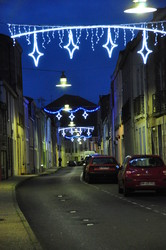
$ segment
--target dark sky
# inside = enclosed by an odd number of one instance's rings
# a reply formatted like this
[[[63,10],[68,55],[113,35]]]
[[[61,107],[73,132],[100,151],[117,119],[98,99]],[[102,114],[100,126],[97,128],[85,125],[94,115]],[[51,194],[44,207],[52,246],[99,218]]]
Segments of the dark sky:
[[[59,48],[59,37],[57,32],[54,39],[51,36],[51,41],[48,45],[45,41],[46,50],[42,46],[42,36],[38,37],[38,44],[40,52],[44,53],[39,62],[39,66],[35,68],[32,58],[27,55],[33,51],[33,45],[27,45],[27,41],[24,37],[17,39],[23,49],[22,59],[23,75],[23,85],[24,95],[32,97],[36,100],[41,97],[45,99],[47,104],[65,94],[78,95],[89,100],[97,104],[99,99],[99,95],[109,94],[111,77],[115,67],[119,52],[124,49],[123,34],[118,40],[118,46],[113,53],[112,58],[109,58],[106,50],[101,46],[107,42],[107,31],[96,45],[96,36],[94,36],[94,51],[92,50],[91,41],[91,34],[86,41],[86,32],[83,31],[80,39],[79,50],[76,50],[72,60],[69,57],[67,50]],[[0,33],[10,35],[6,23],[44,25],[67,26],[72,25],[76,26],[81,25],[108,25],[134,23],[148,21],[152,20],[152,15],[137,16],[123,13],[124,9],[131,5],[132,0],[55,0],[35,0],[31,1],[17,0],[0,0]],[[67,77],[72,86],[66,89],[59,89],[55,86],[59,81],[61,71],[65,71]],[[157,8],[162,7],[166,7],[166,0],[152,0],[148,2]],[[63,46],[68,43],[66,36],[63,41]],[[46,34],[44,39],[47,39]]]

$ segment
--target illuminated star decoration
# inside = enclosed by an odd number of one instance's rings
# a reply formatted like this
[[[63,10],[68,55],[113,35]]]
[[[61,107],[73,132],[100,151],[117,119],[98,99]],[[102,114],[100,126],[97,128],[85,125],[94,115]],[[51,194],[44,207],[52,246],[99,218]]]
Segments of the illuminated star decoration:
[[[142,36],[145,40],[142,44],[144,51],[140,50],[139,52],[142,56],[142,60],[143,59],[145,63],[148,56],[151,51],[147,48],[148,43],[148,39],[147,35],[151,32],[155,34],[155,41],[154,45],[157,46],[157,40],[158,36],[165,37],[166,35],[166,20],[160,21],[132,24],[118,25],[92,25],[70,26],[45,26],[18,24],[7,24],[10,33],[13,40],[13,46],[15,46],[16,38],[25,37],[27,41],[28,45],[31,44],[30,39],[32,34],[34,37],[34,41],[35,43],[33,52],[29,54],[34,60],[37,66],[39,59],[43,54],[39,52],[37,42],[37,34],[42,34],[42,45],[45,49],[46,40],[45,37],[48,39],[47,44],[51,42],[51,40],[54,36],[55,32],[58,32],[60,41],[59,44],[60,48],[64,48],[68,50],[70,58],[73,59],[74,51],[79,48],[80,41],[81,37],[81,33],[84,29],[86,33],[86,41],[91,32],[91,46],[94,51],[94,38],[96,38],[96,44],[98,44],[100,39],[102,38],[105,33],[105,28],[107,32],[107,40],[106,44],[102,45],[108,52],[108,56],[111,58],[114,48],[119,45],[115,43],[119,37],[119,30],[123,28],[124,34],[124,46],[126,46],[127,38],[127,30],[130,34],[130,42],[134,39],[135,35],[134,31],[142,31]],[[65,31],[67,31],[68,37],[68,43],[66,46],[62,47],[64,36]],[[76,44],[74,43],[73,36],[73,31],[76,38]],[[112,41],[112,34],[114,34],[114,38]],[[99,30],[101,30],[101,35],[99,35]]]
[[[83,119],[86,119],[88,115],[86,111],[84,111],[85,112],[81,115],[85,118]]]
[[[27,54],[32,57],[34,61],[35,66],[38,67],[39,59],[40,57],[44,55],[44,54],[39,51],[37,43],[37,36],[35,32],[34,35],[34,44],[33,51],[31,53]]]
[[[90,134],[94,131],[94,127],[92,126],[90,127],[72,127],[74,128],[66,127],[62,127],[58,128],[58,133],[61,133],[62,136],[67,139],[71,140],[73,142],[76,138],[78,142],[80,142],[82,138],[85,142],[86,140],[87,139],[92,137],[92,134]]]
[[[144,64],[146,64],[149,54],[153,52],[152,51],[151,49],[150,51],[147,45],[147,36],[145,28],[143,31],[143,39],[142,46],[141,50],[136,53],[138,53],[142,56]]]
[[[55,116],[59,119],[57,120],[60,120],[62,116],[58,111],[58,114]]]
[[[82,110],[85,112],[81,115],[84,117],[85,120],[89,114],[87,113],[92,113],[98,111],[100,108],[100,106],[97,107],[93,109],[86,109],[82,107],[79,107],[71,111],[69,109],[68,111],[70,114],[69,119],[70,117],[70,119],[72,122],[75,117],[74,113],[78,112],[78,111]],[[57,120],[60,120],[62,116],[61,114],[61,111],[65,110],[64,109],[64,107],[60,108],[60,109],[56,111],[52,111],[45,108],[44,109],[45,112],[50,114],[53,115],[57,115],[55,116],[59,119]]]
[[[71,60],[73,57],[74,52],[76,49],[79,50],[79,45],[78,47],[75,43],[74,45],[73,36],[73,34],[71,30],[70,29],[69,36],[69,43],[63,47],[68,50],[70,58]]]
[[[71,111],[71,113],[69,117],[72,122],[75,117]]]
[[[112,56],[113,49],[119,45],[113,43],[111,35],[111,32],[109,28],[108,30],[107,36],[107,40],[106,44],[103,45],[104,48],[106,48],[109,56],[110,59]]]

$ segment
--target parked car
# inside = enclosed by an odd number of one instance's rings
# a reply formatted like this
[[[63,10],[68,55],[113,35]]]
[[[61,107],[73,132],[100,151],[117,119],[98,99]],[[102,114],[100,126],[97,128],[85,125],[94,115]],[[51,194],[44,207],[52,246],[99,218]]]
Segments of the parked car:
[[[67,166],[72,166],[70,167],[75,166],[77,165],[76,161],[72,160],[70,160],[67,162]]]
[[[94,156],[99,156],[101,154],[96,153],[94,154],[88,155],[84,158],[83,163],[84,169],[85,167],[88,163],[91,157]]]
[[[132,156],[127,156],[124,161],[121,167],[120,168],[118,175],[118,183],[119,193],[123,193],[126,197],[130,192],[134,191],[143,190],[155,190],[157,191],[166,190],[166,166],[160,156],[152,155],[136,155]]]
[[[89,183],[96,179],[106,178],[117,181],[119,166],[115,158],[110,156],[96,155],[91,155],[87,160],[86,164],[83,168],[83,179]]]

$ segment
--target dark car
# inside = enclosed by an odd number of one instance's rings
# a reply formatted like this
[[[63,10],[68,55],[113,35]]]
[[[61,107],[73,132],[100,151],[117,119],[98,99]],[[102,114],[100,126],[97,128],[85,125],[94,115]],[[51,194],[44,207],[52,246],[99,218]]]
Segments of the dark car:
[[[83,179],[89,183],[97,179],[97,180],[105,178],[111,180],[117,181],[119,166],[115,158],[111,156],[95,155],[93,155],[89,157],[87,162],[83,169]]]
[[[72,167],[77,165],[76,161],[72,160],[70,160],[67,162],[67,166],[71,166]]]
[[[143,190],[155,190],[157,191],[166,190],[166,166],[160,156],[152,155],[135,155],[133,156],[127,156],[124,161],[120,169],[118,176],[118,181],[119,193],[123,193],[126,197],[130,192],[134,191]]]

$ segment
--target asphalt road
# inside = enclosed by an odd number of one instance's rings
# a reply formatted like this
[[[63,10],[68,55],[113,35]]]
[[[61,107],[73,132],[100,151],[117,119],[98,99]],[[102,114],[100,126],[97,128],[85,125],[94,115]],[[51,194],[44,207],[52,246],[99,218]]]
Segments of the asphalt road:
[[[118,188],[116,183],[100,183],[88,184],[82,181],[81,177],[82,167],[70,167],[59,170],[56,174],[46,176],[42,176],[28,180],[21,186],[17,190],[17,199],[20,207],[41,244],[43,249],[54,250],[130,250],[138,249],[157,250],[166,250],[166,195],[158,195],[155,193],[138,193],[126,198],[122,195],[118,193]]]

